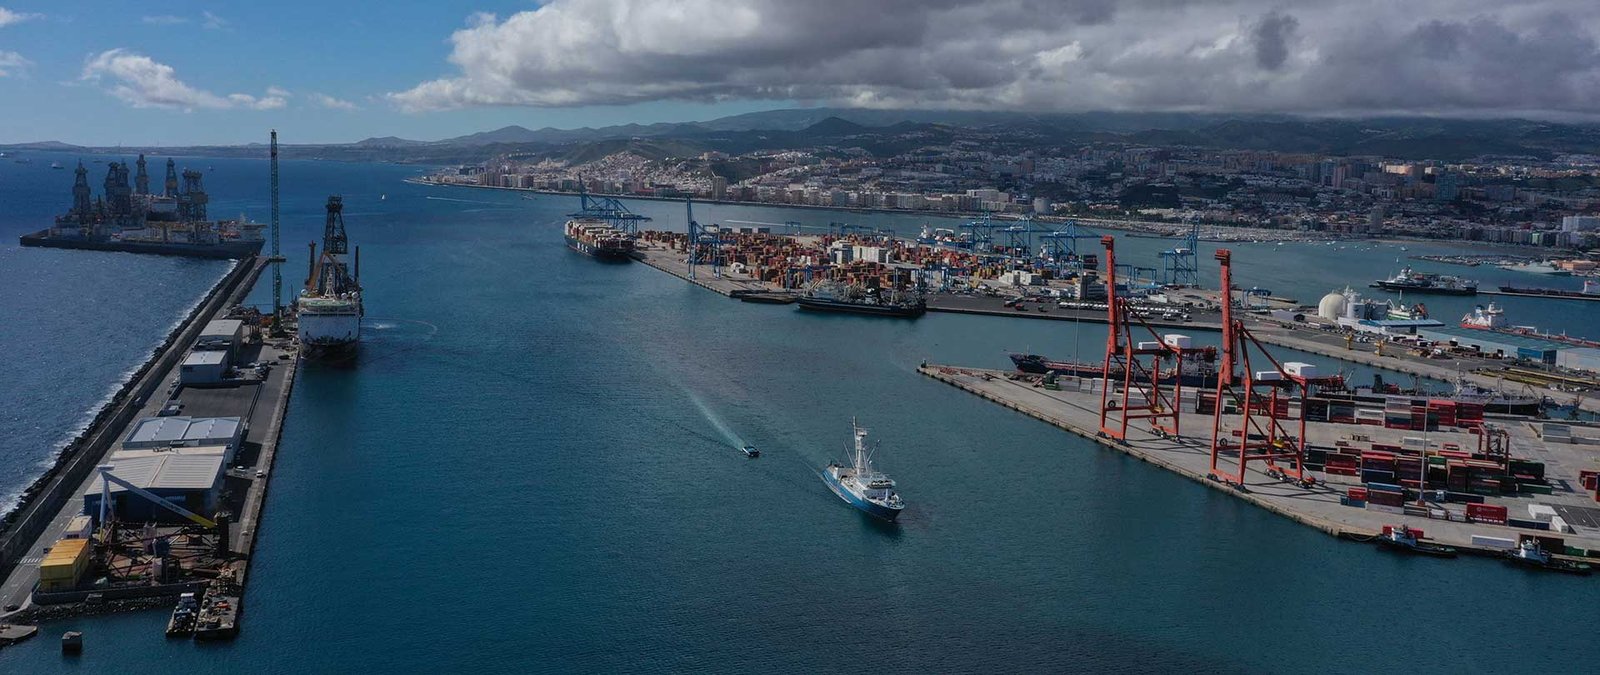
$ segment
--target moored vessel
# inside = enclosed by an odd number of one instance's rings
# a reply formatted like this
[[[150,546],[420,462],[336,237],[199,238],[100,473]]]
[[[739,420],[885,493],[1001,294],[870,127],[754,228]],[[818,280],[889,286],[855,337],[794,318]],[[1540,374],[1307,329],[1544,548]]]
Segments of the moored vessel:
[[[1477,282],[1450,275],[1443,275],[1417,272],[1409,267],[1403,267],[1399,273],[1392,277],[1374,282],[1371,287],[1392,291],[1402,291],[1427,294],[1468,296],[1477,294]]]
[[[1464,328],[1535,338],[1572,345],[1576,347],[1600,347],[1600,342],[1577,337],[1545,333],[1532,326],[1520,326],[1510,325],[1504,314],[1504,310],[1492,302],[1485,306],[1476,306],[1472,312],[1463,316],[1459,325]]]
[[[834,493],[847,503],[867,514],[886,521],[894,522],[906,506],[896,490],[896,483],[886,475],[873,468],[871,460],[876,448],[870,451],[866,447],[867,430],[860,426],[852,419],[853,445],[849,465],[831,461],[822,471],[822,479]]]
[[[1571,290],[1531,287],[1519,287],[1508,285],[1499,286],[1497,293],[1503,295],[1579,300],[1600,300],[1600,281],[1592,279],[1586,279],[1581,290]]]
[[[913,291],[845,284],[837,281],[822,281],[812,285],[796,301],[800,309],[813,311],[838,312],[902,318],[917,318],[926,313],[926,301],[921,294]]]
[[[353,274],[349,263],[350,249],[342,217],[342,197],[330,196],[327,203],[323,250],[320,258],[315,255],[315,243],[311,244],[312,262],[306,286],[296,302],[297,332],[303,356],[308,359],[338,361],[351,359],[357,350],[360,338],[360,324],[364,311],[361,286],[359,282],[359,247],[355,249]]]
[[[1024,373],[1045,375],[1053,373],[1059,376],[1099,379],[1104,375],[1104,365],[1058,360],[1036,354],[1013,353],[1008,355],[1017,370]],[[1180,373],[1174,373],[1172,368],[1166,368],[1160,375],[1160,382],[1167,385],[1179,379],[1184,387],[1215,387],[1217,372],[1214,362],[1215,349],[1207,349],[1199,359],[1184,359]],[[1122,374],[1119,368],[1112,371],[1112,377],[1118,377]]]
[[[1506,552],[1506,558],[1510,563],[1530,568],[1586,576],[1592,572],[1591,567],[1586,563],[1556,558],[1544,549],[1538,540],[1526,536],[1516,548]]]
[[[629,260],[635,248],[635,242],[632,237],[602,220],[594,218],[574,218],[565,223],[565,240],[568,246],[577,252],[597,258],[616,260]]]
[[[1403,552],[1434,557],[1453,558],[1457,556],[1457,552],[1455,548],[1430,542],[1422,541],[1423,533],[1404,525],[1399,526],[1385,525],[1382,532],[1376,540],[1380,547]]]

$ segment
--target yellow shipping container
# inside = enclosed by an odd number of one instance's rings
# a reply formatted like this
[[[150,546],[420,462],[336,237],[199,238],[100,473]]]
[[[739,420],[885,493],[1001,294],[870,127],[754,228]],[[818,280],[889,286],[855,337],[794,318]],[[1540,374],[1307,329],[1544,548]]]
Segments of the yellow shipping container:
[[[86,539],[63,539],[56,542],[43,560],[39,563],[39,575],[42,586],[47,590],[65,589],[75,586],[87,565],[89,558],[89,549],[90,541]]]

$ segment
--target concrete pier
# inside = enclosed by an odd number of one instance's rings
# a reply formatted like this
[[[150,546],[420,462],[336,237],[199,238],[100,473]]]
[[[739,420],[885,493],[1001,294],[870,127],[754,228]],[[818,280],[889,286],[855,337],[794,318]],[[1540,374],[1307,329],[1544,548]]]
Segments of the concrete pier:
[[[700,265],[696,267],[694,276],[690,277],[690,269],[685,260],[685,254],[660,245],[652,245],[642,241],[636,247],[634,259],[656,269],[660,270],[701,287],[729,297],[737,297],[743,294],[772,292],[782,290],[776,286],[746,277],[740,280],[725,272],[721,277],[715,276],[710,265]]]
[[[1578,471],[1598,467],[1595,448],[1600,448],[1600,430],[1586,429],[1591,444],[1544,444],[1528,423],[1504,423],[1511,433],[1514,456],[1543,460],[1552,483],[1559,486],[1555,494],[1535,498],[1508,496],[1487,500],[1507,506],[1511,518],[1528,518],[1528,504],[1550,504],[1578,529],[1576,533],[1564,534],[1399,514],[1340,505],[1340,498],[1351,484],[1324,481],[1346,479],[1317,473],[1318,485],[1308,488],[1266,476],[1253,462],[1242,490],[1208,478],[1210,467],[1209,443],[1212,416],[1187,413],[1180,415],[1181,435],[1172,439],[1149,432],[1148,426],[1130,423],[1127,443],[1099,436],[1100,379],[1061,378],[1061,391],[1047,390],[1028,380],[1013,379],[1001,371],[927,364],[918,368],[920,373],[1059,428],[1335,536],[1365,538],[1377,535],[1384,525],[1407,524],[1425,531],[1428,539],[1469,552],[1495,553],[1472,544],[1473,534],[1513,539],[1525,533],[1564,537],[1569,546],[1600,550],[1600,503],[1581,487]],[[1357,434],[1400,446],[1402,437],[1423,434],[1364,425],[1313,423],[1308,426],[1307,442],[1326,447]],[[1432,431],[1426,435],[1431,444],[1455,442],[1464,448],[1476,447],[1476,438],[1462,430]],[[1459,511],[1463,505],[1453,504],[1448,508]],[[1230,460],[1223,468],[1236,466]]]
[[[35,613],[29,602],[37,577],[37,558],[60,537],[70,519],[82,511],[81,495],[94,477],[91,470],[114,451],[134,420],[157,416],[174,393],[183,398],[185,415],[201,416],[242,416],[245,427],[231,466],[224,467],[223,491],[240,496],[229,529],[229,544],[239,582],[243,584],[262,516],[265,498],[288,400],[299,364],[291,340],[266,338],[258,344],[249,344],[240,362],[267,362],[273,364],[264,378],[231,387],[196,389],[180,388],[177,379],[179,363],[199,332],[211,320],[225,317],[230,308],[244,301],[268,264],[263,258],[244,261],[220,282],[161,348],[127,391],[109,404],[112,414],[103,414],[86,433],[84,442],[47,492],[29,506],[21,521],[28,529],[27,533],[15,527],[8,536],[30,535],[15,548],[19,553],[0,587],[0,604],[21,606],[21,613]],[[151,603],[119,590],[103,594],[108,598],[125,596],[130,600],[119,606],[108,603],[95,607],[51,606],[50,616],[151,607]]]

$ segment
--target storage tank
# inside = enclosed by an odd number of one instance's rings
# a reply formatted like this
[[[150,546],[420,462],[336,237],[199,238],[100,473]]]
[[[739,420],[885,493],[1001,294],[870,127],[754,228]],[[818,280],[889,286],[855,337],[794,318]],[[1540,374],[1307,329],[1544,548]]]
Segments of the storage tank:
[[[1345,294],[1338,291],[1327,293],[1319,302],[1317,314],[1322,319],[1333,322],[1344,316],[1348,302]]]

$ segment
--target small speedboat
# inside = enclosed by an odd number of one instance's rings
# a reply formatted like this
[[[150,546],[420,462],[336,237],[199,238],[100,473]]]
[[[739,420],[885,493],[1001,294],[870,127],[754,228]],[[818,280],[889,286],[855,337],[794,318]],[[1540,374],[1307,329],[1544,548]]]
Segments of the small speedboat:
[[[755,458],[760,456],[759,450],[753,445],[746,444],[742,446],[741,451],[749,458]]]
[[[1406,526],[1386,526],[1384,533],[1379,536],[1377,542],[1381,547],[1402,552],[1445,558],[1453,558],[1457,556],[1457,551],[1452,547],[1426,542],[1418,541],[1418,532]]]

